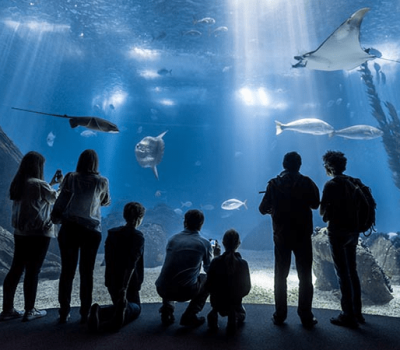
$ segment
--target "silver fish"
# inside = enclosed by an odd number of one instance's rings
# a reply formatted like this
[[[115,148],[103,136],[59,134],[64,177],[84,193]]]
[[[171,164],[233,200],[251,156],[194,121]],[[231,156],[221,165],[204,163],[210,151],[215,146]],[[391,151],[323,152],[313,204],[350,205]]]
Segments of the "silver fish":
[[[377,138],[382,136],[383,132],[379,129],[372,126],[366,125],[357,125],[349,127],[340,130],[334,131],[331,136],[339,136],[344,138],[360,140],[368,140]]]
[[[148,136],[144,138],[137,144],[135,148],[135,152],[136,158],[140,166],[144,168],[152,168],[153,172],[158,180],[158,172],[156,167],[161,161],[164,154],[165,144],[162,138],[167,132],[166,131],[156,137]]]
[[[211,25],[216,23],[214,22],[216,22],[214,18],[208,17],[204,17],[206,18],[203,18],[199,20],[194,19],[193,22],[194,25],[199,23],[200,24],[206,24]]]
[[[230,199],[225,201],[224,201],[221,206],[222,209],[227,210],[234,210],[238,209],[242,206],[243,206],[247,209],[248,209],[246,204],[247,202],[247,200],[243,201],[241,201],[237,199]]]
[[[276,135],[280,134],[285,130],[289,130],[315,135],[320,135],[331,134],[335,129],[329,124],[319,119],[313,118],[305,118],[301,119],[285,124],[275,120],[276,126]]]
[[[195,30],[191,30],[183,32],[182,31],[182,35],[191,36],[200,36],[203,34],[199,31]]]
[[[118,127],[114,124],[104,119],[98,117],[88,116],[72,116],[55,114],[47,113],[36,111],[12,107],[12,109],[34,113],[58,117],[65,118],[69,119],[69,121],[71,128],[75,128],[79,126],[82,126],[87,128],[93,130],[109,133],[118,133],[119,131]]]
[[[157,73],[158,75],[165,76],[169,74],[170,75],[172,75],[172,69],[170,70],[165,69],[167,68],[163,68],[157,71]]]
[[[209,35],[212,35],[217,36],[223,32],[227,32],[228,30],[229,29],[225,26],[221,26],[219,27],[218,27],[212,31]]]

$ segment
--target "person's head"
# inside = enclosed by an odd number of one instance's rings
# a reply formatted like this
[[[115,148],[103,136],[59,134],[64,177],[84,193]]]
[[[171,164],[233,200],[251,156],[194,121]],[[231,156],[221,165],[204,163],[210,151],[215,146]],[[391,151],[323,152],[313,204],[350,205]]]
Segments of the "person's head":
[[[226,252],[234,252],[237,250],[241,243],[239,234],[236,230],[232,229],[228,229],[224,234],[222,242],[224,246]]]
[[[98,173],[99,160],[96,151],[95,151],[91,149],[86,149],[88,150],[83,151],[80,156],[77,163],[76,172],[83,174],[98,174],[99,172]]]
[[[34,151],[30,151],[23,157],[20,164],[17,172],[11,184],[10,189],[10,200],[19,200],[21,197],[24,190],[24,185],[27,179],[32,178],[36,178],[44,181],[44,168],[45,158],[39,153]]]
[[[127,223],[136,227],[138,227],[141,223],[145,213],[145,209],[140,203],[136,202],[129,202],[125,206],[124,205],[123,216]]]
[[[344,154],[344,153],[337,151],[327,151],[323,156],[323,158],[324,166],[328,175],[332,176],[341,175],[346,169],[347,160]]]
[[[283,168],[288,171],[291,172],[298,172],[300,169],[302,162],[301,156],[296,152],[290,152],[285,154],[283,161]]]
[[[204,215],[201,211],[196,209],[191,209],[193,210],[189,210],[185,213],[184,222],[184,227],[189,230],[192,231],[200,231],[202,226],[204,222]]]

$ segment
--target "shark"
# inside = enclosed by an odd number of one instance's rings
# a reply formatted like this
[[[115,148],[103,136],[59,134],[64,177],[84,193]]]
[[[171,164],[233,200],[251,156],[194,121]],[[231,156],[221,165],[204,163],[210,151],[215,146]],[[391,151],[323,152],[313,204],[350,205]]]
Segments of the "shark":
[[[33,113],[52,116],[69,119],[69,121],[71,128],[75,128],[81,126],[86,128],[92,130],[108,133],[119,133],[119,130],[117,126],[109,121],[102,118],[91,116],[72,116],[56,114],[48,113],[41,112],[37,111],[12,107],[12,109],[22,111]]]
[[[140,166],[144,168],[151,168],[156,178],[159,179],[157,167],[156,166],[160,163],[162,159],[164,154],[165,145],[163,137],[167,132],[167,130],[156,137],[148,136],[144,137],[140,142],[136,144],[135,151],[136,158]]]
[[[363,49],[360,44],[360,27],[364,17],[370,8],[362,8],[354,13],[333,32],[316,50],[294,57],[298,62],[291,67],[296,68],[307,68],[313,70],[331,71],[342,70],[351,70],[370,60],[377,58],[381,58],[381,54],[378,50],[371,48],[367,49]]]

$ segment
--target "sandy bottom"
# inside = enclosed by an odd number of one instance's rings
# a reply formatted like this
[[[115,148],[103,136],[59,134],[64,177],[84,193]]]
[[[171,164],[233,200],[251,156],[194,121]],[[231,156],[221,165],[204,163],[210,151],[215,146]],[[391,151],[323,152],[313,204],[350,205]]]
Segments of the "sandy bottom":
[[[251,274],[252,288],[250,294],[244,298],[244,303],[255,304],[274,304],[273,287],[273,252],[269,251],[257,252],[259,251],[240,250],[241,254],[249,263]],[[58,280],[40,280],[39,285],[36,303],[36,307],[40,309],[53,308],[58,308],[59,306],[57,297],[58,293]],[[396,317],[400,317],[400,285],[392,285],[394,299],[388,303],[383,305],[363,305],[363,313],[370,314]],[[154,283],[160,273],[161,267],[145,269],[145,280],[142,286],[141,295],[141,299],[142,303],[159,303],[161,300],[156,291]],[[99,254],[96,265],[94,280],[93,303],[97,302],[102,305],[111,303],[106,287],[104,285],[104,273],[105,267],[99,266],[104,258]],[[313,307],[327,309],[340,310],[340,292],[337,290],[326,292],[315,289],[313,301]],[[296,271],[293,267],[288,278],[288,304],[292,306],[297,306],[298,288],[298,280]],[[75,278],[72,299],[72,306],[79,306],[79,272]],[[23,299],[22,285],[20,282],[15,297],[15,307],[22,310],[24,306]],[[0,301],[2,304],[2,286],[0,289]]]

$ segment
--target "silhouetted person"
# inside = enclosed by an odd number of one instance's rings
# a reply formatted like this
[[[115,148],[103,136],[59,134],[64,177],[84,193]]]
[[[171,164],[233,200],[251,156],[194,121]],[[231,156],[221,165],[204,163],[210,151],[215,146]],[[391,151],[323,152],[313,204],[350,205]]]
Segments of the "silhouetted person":
[[[347,160],[342,152],[328,151],[323,155],[323,160],[327,175],[334,177],[326,183],[324,187],[321,201],[320,212],[324,222],[327,222],[328,235],[334,264],[341,292],[341,303],[342,313],[337,317],[330,320],[332,324],[353,328],[358,327],[358,322],[365,323],[365,319],[362,315],[361,288],[356,265],[356,248],[358,243],[359,235],[353,218],[349,216],[346,210],[346,178],[350,178],[354,181],[359,180],[343,174],[346,168]]]
[[[70,316],[70,305],[73,282],[79,258],[80,287],[80,297],[81,305],[80,309],[81,323],[86,323],[89,311],[92,303],[93,275],[97,252],[101,241],[101,216],[100,207],[110,205],[110,200],[108,179],[100,175],[98,170],[99,162],[97,152],[89,149],[82,152],[78,161],[76,171],[67,173],[61,185],[61,191],[72,191],[72,197],[63,214],[62,225],[58,235],[58,240],[61,257],[61,272],[59,284],[59,299],[60,307],[59,311],[60,323],[66,323]]]
[[[213,259],[207,274],[207,279],[206,286],[210,294],[210,300],[212,309],[207,317],[209,329],[213,331],[218,330],[218,314],[222,316],[228,316],[227,331],[231,333],[235,332],[237,325],[243,323],[247,314],[242,304],[242,298],[250,292],[251,287],[250,274],[248,264],[241,256],[240,253],[236,252],[241,242],[238,232],[232,228],[224,233],[222,244],[225,248],[225,252],[220,256]]]
[[[208,271],[213,254],[211,243],[199,234],[204,221],[204,216],[202,212],[198,210],[188,210],[185,215],[183,231],[171,237],[167,243],[165,260],[160,274],[155,283],[157,288],[157,292],[163,300],[163,304],[159,311],[160,311],[162,323],[166,325],[172,324],[175,319],[173,314],[174,310],[174,301],[182,302],[191,300],[188,307],[181,317],[180,324],[184,326],[196,327],[204,323],[205,317],[198,317],[196,314],[202,310],[209,294],[205,287],[206,278],[206,274],[200,272],[202,265],[206,273]]]
[[[285,155],[283,161],[284,171],[279,175],[268,182],[266,192],[258,209],[263,215],[268,214],[272,215],[275,261],[274,285],[275,305],[276,310],[272,318],[275,325],[282,325],[287,317],[287,279],[291,264],[291,253],[294,253],[299,281],[298,307],[297,311],[303,325],[308,328],[314,326],[317,322],[312,312],[313,287],[312,280],[312,264],[313,258],[311,237],[313,232],[312,209],[317,209],[319,205],[319,190],[313,181],[299,172],[302,162],[299,153],[291,152]]]
[[[145,213],[145,209],[140,203],[134,202],[130,202],[125,205],[123,215],[126,222],[125,226],[117,227],[109,230],[105,245],[105,259],[106,263],[105,276],[105,284],[112,299],[113,305],[101,307],[97,304],[92,305],[89,316],[88,322],[88,326],[91,331],[106,330],[116,331],[125,325],[137,318],[141,312],[141,308],[139,292],[143,281],[144,273],[144,263],[143,259],[144,247],[144,236],[137,228],[142,222]]]
[[[54,176],[49,185],[44,179],[44,167],[45,159],[40,153],[30,151],[22,159],[20,165],[10,187],[10,198],[13,202],[12,211],[12,225],[14,229],[14,254],[12,264],[3,284],[3,310],[0,316],[0,320],[8,320],[21,317],[26,321],[45,316],[47,311],[35,309],[35,304],[38,282],[38,276],[47,252],[51,237],[54,237],[53,227],[50,217],[51,205],[56,201],[57,193],[51,186],[62,180],[62,175]],[[14,308],[14,298],[17,286],[24,271],[25,271],[23,286],[25,305],[25,312],[19,311]]]

